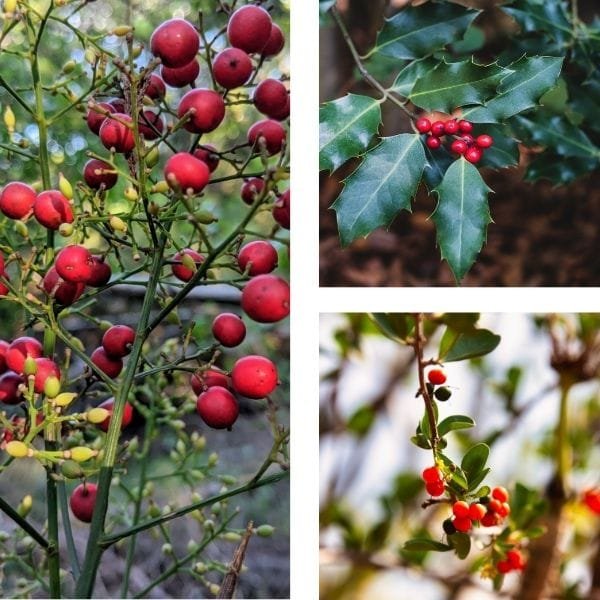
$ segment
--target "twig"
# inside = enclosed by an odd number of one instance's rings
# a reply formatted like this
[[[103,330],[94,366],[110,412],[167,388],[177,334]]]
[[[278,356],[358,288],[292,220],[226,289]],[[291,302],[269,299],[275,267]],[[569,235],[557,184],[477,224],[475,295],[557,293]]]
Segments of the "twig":
[[[234,597],[235,590],[246,552],[248,544],[253,533],[253,522],[249,521],[246,530],[240,543],[234,554],[233,558],[228,571],[223,580],[217,598],[224,599],[230,599]]]

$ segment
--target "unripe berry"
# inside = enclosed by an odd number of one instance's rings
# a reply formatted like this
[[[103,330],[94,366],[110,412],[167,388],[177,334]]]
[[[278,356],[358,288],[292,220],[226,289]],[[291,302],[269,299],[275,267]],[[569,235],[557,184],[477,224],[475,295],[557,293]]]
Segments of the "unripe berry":
[[[431,496],[436,497],[440,496],[444,493],[445,489],[445,485],[443,481],[439,480],[440,481],[426,482],[426,490]]]
[[[253,101],[256,108],[262,113],[272,118],[278,119],[280,115],[284,114],[289,100],[288,92],[283,83],[275,79],[264,79],[256,88],[253,95]]]
[[[232,89],[240,86],[246,83],[250,77],[253,69],[252,61],[246,52],[237,48],[226,48],[217,55],[213,63],[213,74],[217,83],[226,89]]]
[[[98,136],[100,129],[102,125],[106,119],[106,115],[98,111],[93,108],[89,108],[86,119],[87,124],[90,130]],[[99,108],[103,109],[103,113],[107,111],[111,113],[116,112],[115,107],[111,104],[107,102],[101,102],[94,105]]]
[[[5,353],[6,364],[8,368],[18,374],[22,374],[23,372],[26,359],[30,358],[34,359],[42,356],[42,345],[37,339],[26,336],[22,336],[12,341]]]
[[[248,275],[253,276],[269,273],[277,267],[278,261],[278,255],[276,249],[268,242],[263,240],[259,240],[248,243],[241,248],[237,258],[238,264],[241,270],[245,272],[248,268]]]
[[[219,386],[228,389],[230,388],[230,379],[226,374],[212,369],[208,369],[198,373],[193,373],[190,379],[190,384],[195,394],[198,395],[207,389],[211,387]]]
[[[468,503],[464,501],[458,501],[453,504],[452,510],[454,515],[458,518],[468,518],[469,516],[470,508]]]
[[[434,385],[441,385],[445,383],[447,378],[445,372],[440,368],[433,368],[428,371],[427,376],[429,382]]]
[[[431,130],[431,134],[434,136],[439,137],[444,135],[445,131],[445,123],[441,121],[436,121],[432,123]]]
[[[442,480],[442,474],[438,467],[433,466],[427,468],[423,470],[422,475],[423,480],[428,483],[440,481]]]
[[[111,189],[116,183],[118,179],[118,176],[111,165],[99,159],[91,159],[84,166],[83,176],[86,183],[91,189],[99,189],[103,184],[105,189]]]
[[[210,427],[217,429],[230,429],[235,422],[239,414],[239,406],[237,401],[233,394],[223,387],[215,386],[202,393],[198,397],[196,407],[198,413],[204,422]]]
[[[0,376],[0,402],[6,404],[14,405],[22,401],[22,395],[18,388],[24,382],[23,378],[18,374],[12,371],[7,371]]]
[[[64,223],[72,223],[74,219],[71,206],[67,198],[60,192],[56,190],[49,190],[38,194],[33,209],[36,220],[47,229],[56,230]]]
[[[240,316],[232,313],[221,313],[213,320],[212,327],[212,333],[216,340],[226,347],[235,347],[242,343],[246,334],[246,328]]]
[[[234,11],[229,20],[227,28],[227,34],[230,45],[243,50],[248,53],[261,52],[265,47],[269,43],[272,29],[272,21],[271,17],[267,11],[261,7],[252,5],[245,5]]]
[[[247,204],[252,205],[256,199],[261,193],[264,188],[264,179],[253,177],[255,178],[246,179],[242,185],[240,194],[243,201]]]
[[[231,372],[232,384],[234,389],[240,394],[249,398],[258,399],[266,397],[277,387],[278,381],[278,375],[277,370],[273,362],[264,357],[256,355],[248,355],[237,360]]]
[[[195,111],[185,123],[183,127],[187,130],[193,133],[206,133],[212,131],[218,127],[222,121],[225,115],[225,105],[223,99],[219,94],[212,90],[204,89],[193,89],[186,93],[182,98],[178,107],[178,117],[181,119],[189,110]]]
[[[443,386],[436,389],[435,389],[434,393],[434,397],[439,401],[446,401],[451,397],[452,393],[450,389],[450,388]]]
[[[82,246],[78,245],[70,245],[63,248],[56,257],[55,266],[59,276],[66,281],[74,283],[87,283],[92,274],[93,266],[92,256],[88,250]]]
[[[135,141],[132,129],[124,123],[131,124],[132,120],[129,115],[122,113],[115,113],[112,115],[120,120],[118,121],[111,117],[107,117],[100,127],[99,135],[102,143],[107,149],[114,149],[118,153],[126,153],[132,151],[135,146]]]
[[[107,433],[114,409],[114,398],[108,398],[97,407],[103,409],[110,413],[105,420],[98,424],[98,427]],[[133,407],[128,401],[125,404],[121,422],[121,430],[128,426],[131,422],[133,418]]]
[[[457,139],[452,142],[451,146],[451,150],[456,153],[459,154],[464,154],[468,148],[468,147],[467,143],[463,140]]]
[[[278,197],[276,201],[273,205],[272,211],[273,217],[278,224],[282,227],[289,230],[290,228],[290,188]]]
[[[215,171],[219,164],[220,159],[218,154],[216,152],[217,149],[213,146],[208,144],[204,144],[203,146],[198,148],[193,152],[193,156],[198,159],[204,162],[208,167],[211,173]]]
[[[91,274],[87,284],[93,287],[103,287],[110,279],[112,273],[110,265],[105,261],[104,257],[98,256],[92,256],[91,270]]]
[[[183,19],[175,18],[163,23],[154,30],[150,40],[150,51],[156,56],[160,57],[162,63],[168,67],[175,68],[181,67],[191,62],[195,57],[198,51],[200,42],[198,33],[191,23]]]
[[[107,354],[111,357],[117,358],[121,358],[129,354],[135,339],[135,332],[131,327],[124,325],[114,325],[105,332],[102,339],[102,345]]]
[[[425,118],[419,118],[416,122],[416,126],[417,130],[421,133],[428,133],[431,129],[431,122],[429,119]]]
[[[138,129],[140,134],[147,140],[156,140],[161,136],[164,129],[164,122],[160,115],[149,110],[145,110],[140,115],[138,123]]]
[[[284,280],[276,276],[269,274],[256,276],[247,283],[242,292],[241,305],[246,314],[252,319],[258,322],[265,323],[276,322],[288,316],[290,311],[290,291],[289,284]]]
[[[193,155],[186,152],[180,152],[169,158],[165,165],[164,172],[165,179],[172,189],[187,193],[189,189],[194,193],[200,193],[208,183],[210,178],[210,171],[206,163],[194,157]]]
[[[269,57],[277,55],[283,48],[285,44],[285,39],[282,30],[277,24],[273,23],[272,24],[270,35],[266,45],[262,49],[261,53],[263,57]]]
[[[109,378],[116,378],[121,373],[123,366],[123,362],[121,358],[110,357],[106,352],[103,347],[97,347],[92,353],[90,357],[93,364],[106,374]]]
[[[480,135],[476,138],[475,142],[479,148],[487,148],[491,147],[493,143],[493,139],[491,136],[484,134],[485,135]]]
[[[248,142],[256,151],[260,151],[262,142],[268,155],[271,156],[280,152],[286,139],[286,132],[283,126],[277,121],[271,119],[267,119],[255,123],[249,128],[247,136]]]
[[[86,483],[79,484],[72,492],[69,502],[71,510],[76,518],[87,523],[91,522],[96,501],[97,491],[97,487],[94,483]]]
[[[473,146],[466,151],[464,155],[465,159],[473,164],[478,163],[482,156],[482,152],[479,147]]]
[[[426,144],[428,148],[433,149],[437,149],[441,146],[441,142],[439,138],[432,135],[429,135],[426,139]]]
[[[190,63],[178,68],[171,68],[163,65],[161,69],[161,74],[165,83],[172,87],[178,88],[182,88],[195,82],[200,72],[200,65],[197,59],[195,57]]]
[[[465,133],[469,133],[472,131],[473,127],[472,123],[468,121],[464,120],[460,120],[458,123],[459,128],[460,132]]]
[[[468,532],[471,528],[472,524],[471,520],[467,517],[456,517],[453,521],[455,528],[459,531],[464,533]]]
[[[161,77],[153,73],[150,77],[145,93],[148,97],[154,100],[158,100],[164,98],[166,94],[166,90],[165,83]]]
[[[36,193],[32,187],[22,182],[11,182],[4,187],[0,195],[0,211],[9,218],[16,219],[24,219],[31,213],[36,199]]]
[[[173,258],[174,263],[171,267],[173,275],[182,281],[187,282],[193,277],[197,269],[204,261],[204,257],[194,250],[188,248],[176,253]],[[191,262],[196,265],[196,269],[191,268],[184,263],[185,257],[189,257],[186,262],[192,261]]]
[[[491,493],[492,498],[493,498],[501,502],[507,502],[509,498],[509,494],[505,487],[501,487],[503,486],[494,487]]]
[[[444,532],[448,535],[453,535],[457,531],[452,520],[450,519],[446,519],[443,523],[443,528]]]
[[[457,121],[453,119],[449,120],[444,123],[444,130],[445,134],[447,134],[451,135],[456,134],[459,130],[459,126]]]
[[[477,503],[472,503],[469,508],[469,512],[468,517],[473,521],[480,521],[485,515],[487,511],[485,506],[481,504]]]
[[[54,377],[60,380],[61,374],[58,366],[52,359],[41,357],[34,360],[37,368],[34,378],[34,391],[37,393],[43,393],[46,382],[50,377]]]

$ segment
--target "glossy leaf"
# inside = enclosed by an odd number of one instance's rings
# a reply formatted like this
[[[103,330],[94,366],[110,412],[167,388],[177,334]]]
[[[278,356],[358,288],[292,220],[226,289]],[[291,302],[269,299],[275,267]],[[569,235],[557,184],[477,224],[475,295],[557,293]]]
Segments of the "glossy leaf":
[[[386,20],[382,29],[378,34],[375,47],[371,50],[370,54],[379,53],[399,59],[409,59],[420,58],[442,48],[455,39],[461,38],[469,25],[479,13],[479,11],[469,10],[455,4],[447,3],[429,3],[424,7],[408,7]]]
[[[490,448],[486,444],[480,443],[471,447],[464,456],[461,462],[461,467],[466,474],[468,479],[470,480],[475,477],[484,469],[490,453]]]
[[[417,539],[409,540],[403,545],[403,550],[410,551],[434,551],[443,552],[451,550],[452,546],[447,545],[437,541],[424,538],[426,539]]]
[[[404,97],[408,97],[412,90],[417,80],[428,72],[435,68],[440,62],[431,57],[427,57],[420,60],[415,60],[411,62],[399,72],[391,88],[391,90]]]
[[[598,167],[598,161],[594,159],[569,158],[561,157],[547,151],[537,157],[528,165],[524,179],[525,181],[534,182],[540,180],[548,180],[556,185],[567,184],[588,173]]]
[[[319,169],[324,170],[334,171],[351,158],[358,156],[366,150],[377,131],[381,120],[381,112],[379,102],[372,98],[365,96],[350,94],[337,100],[323,104],[320,110],[319,149]]]
[[[471,539],[469,535],[461,532],[458,532],[448,536],[448,538],[452,545],[458,558],[465,559],[468,555],[470,551],[471,547]]]
[[[411,210],[411,200],[415,194],[426,163],[424,150],[419,134],[402,134],[382,139],[380,144],[366,154],[362,163],[345,181],[344,189],[332,207],[336,212],[342,246],[346,246],[358,237],[366,236],[377,227],[388,225],[400,210]]]
[[[447,362],[459,361],[483,356],[493,351],[500,343],[501,337],[486,329],[475,329],[470,332],[462,333],[455,337],[453,343],[445,350],[445,354],[439,357]]]
[[[538,32],[543,31],[547,33],[559,43],[563,44],[570,40],[573,34],[573,28],[569,21],[565,8],[565,3],[561,1],[556,1],[532,2],[529,0],[516,0],[509,5],[501,8],[513,17],[525,32]]]
[[[385,335],[391,339],[404,341],[413,327],[412,320],[411,323],[406,315],[398,313],[371,313],[371,318],[378,328]]]
[[[480,486],[487,476],[491,470],[490,468],[485,468],[476,475],[470,477],[468,490],[470,491],[474,490]]]
[[[422,75],[415,83],[410,94],[409,99],[416,105],[430,111],[436,110],[449,113],[455,108],[475,104],[482,104],[489,98],[493,96],[499,83],[512,72],[496,64],[485,65],[478,65],[469,60],[459,62],[449,63],[443,62],[439,63],[436,68]]]
[[[445,313],[440,317],[440,321],[449,327],[459,332],[465,332],[472,331],[480,318],[480,313]]]
[[[487,195],[490,190],[481,177],[476,167],[462,158],[457,160],[448,168],[440,185],[434,190],[438,197],[438,204],[432,216],[437,229],[437,240],[441,250],[442,258],[446,259],[456,279],[461,280],[474,262],[485,241],[487,226],[491,221],[487,199]]]
[[[479,167],[488,167],[496,169],[500,169],[518,165],[519,161],[519,147],[517,141],[504,125],[494,124],[475,125],[473,136],[476,136],[484,133],[492,136],[494,143],[490,148],[486,149],[481,160],[478,164]]]
[[[498,87],[497,94],[483,106],[479,106],[463,111],[463,117],[473,122],[492,123],[501,122],[527,109],[535,106],[541,96],[555,85],[561,70],[563,58],[540,56],[538,57],[524,57],[508,66],[513,73],[504,78]]]
[[[426,157],[428,165],[423,174],[423,177],[429,190],[432,190],[438,186],[443,179],[446,172],[455,159],[444,147],[432,150],[425,146]]]
[[[475,421],[470,417],[463,415],[452,415],[442,420],[438,426],[438,432],[440,436],[444,436],[451,431],[470,428],[475,426]]]

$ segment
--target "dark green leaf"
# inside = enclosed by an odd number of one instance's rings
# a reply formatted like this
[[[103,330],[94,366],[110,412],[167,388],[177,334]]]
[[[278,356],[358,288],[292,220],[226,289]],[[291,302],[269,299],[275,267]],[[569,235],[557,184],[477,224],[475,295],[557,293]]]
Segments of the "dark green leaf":
[[[471,25],[466,31],[462,40],[457,41],[452,44],[452,49],[453,53],[458,55],[471,54],[482,47],[485,42],[485,34],[481,28]]]
[[[544,179],[550,181],[556,185],[567,184],[584,175],[592,171],[599,166],[597,159],[588,159],[559,157],[551,152],[547,151],[536,158],[528,165],[526,173],[524,177],[525,181],[533,182]]]
[[[443,146],[433,151],[425,146],[425,150],[428,167],[424,170],[423,177],[429,190],[432,190],[440,184],[444,176],[450,165],[454,163],[455,159]]]
[[[461,467],[465,472],[469,480],[475,477],[484,469],[490,453],[490,449],[486,444],[480,443],[471,447],[464,456],[461,462]]]
[[[383,138],[380,144],[366,154],[363,161],[356,171],[346,179],[343,191],[332,207],[336,212],[342,246],[346,246],[358,237],[366,236],[377,227],[389,225],[399,210],[411,210],[411,200],[416,192],[426,161],[422,143],[419,134],[400,134],[392,137]]]
[[[486,149],[481,160],[478,165],[481,167],[488,167],[496,169],[501,169],[512,166],[518,165],[520,153],[517,140],[513,137],[508,129],[503,125],[493,124],[475,125],[473,136],[476,136],[484,133],[493,137],[494,143],[490,148]]]
[[[369,54],[380,53],[400,59],[409,59],[420,58],[438,49],[442,48],[455,39],[461,37],[474,18],[478,15],[480,11],[468,10],[455,4],[447,3],[429,3],[424,7],[408,7],[385,21],[383,28],[378,34],[376,44]]]
[[[455,331],[460,332],[468,332],[473,330],[480,317],[480,313],[444,313],[439,320]]]
[[[462,469],[456,468],[452,474],[452,482],[456,483],[461,490],[467,490],[469,486],[465,474]]]
[[[566,110],[566,106],[568,99],[568,90],[566,82],[562,77],[559,77],[557,84],[540,98],[540,105],[544,107],[544,109],[557,114],[564,114]]]
[[[438,61],[430,57],[427,57],[423,59],[413,61],[401,70],[397,76],[392,86],[391,90],[404,97],[408,97],[417,79],[433,69],[439,64]]]
[[[499,335],[493,333],[486,329],[476,329],[470,332],[460,334],[445,356],[439,356],[446,362],[458,361],[482,356],[491,352],[497,347],[501,339]]]
[[[457,341],[460,335],[459,332],[447,327],[441,339],[438,353],[438,357],[441,361],[448,353],[453,346]]]
[[[438,432],[440,436],[444,436],[449,432],[454,430],[467,429],[475,426],[474,420],[470,417],[463,415],[452,415],[442,420],[438,426]]]
[[[437,240],[441,250],[442,258],[446,259],[457,281],[461,280],[473,264],[486,238],[487,226],[491,221],[487,199],[487,195],[490,190],[481,177],[477,168],[461,157],[448,168],[440,185],[434,190],[440,199],[432,217],[437,229]]]
[[[363,406],[356,410],[350,417],[347,423],[347,430],[360,437],[362,437],[368,433],[375,420],[376,415],[375,412],[371,406]]]
[[[398,341],[404,341],[413,328],[412,319],[409,323],[409,319],[406,315],[398,313],[372,313],[370,316],[379,329],[389,338]]]
[[[420,434],[410,437],[410,441],[418,447],[424,449],[431,449],[431,445],[428,439],[423,434]]]
[[[573,28],[569,21],[565,7],[565,3],[561,1],[555,1],[533,2],[530,0],[516,0],[508,6],[503,6],[502,9],[514,18],[525,32],[536,32],[543,31],[547,33],[559,43],[564,44],[571,39],[573,32]]]
[[[451,546],[429,539],[414,539],[413,540],[409,540],[404,544],[403,549],[407,551],[434,551],[443,552],[451,550],[453,548]]]
[[[471,541],[470,536],[465,533],[458,532],[447,537],[448,538],[454,549],[457,556],[461,559],[465,559],[468,555],[470,551],[471,547]]]
[[[377,131],[381,120],[381,113],[379,101],[366,96],[350,94],[337,100],[323,104],[320,110],[319,153],[319,166],[320,170],[334,171],[349,159],[358,156],[366,150]]]
[[[485,468],[476,475],[469,479],[469,491],[475,490],[483,481],[487,476],[491,469],[489,468]]]

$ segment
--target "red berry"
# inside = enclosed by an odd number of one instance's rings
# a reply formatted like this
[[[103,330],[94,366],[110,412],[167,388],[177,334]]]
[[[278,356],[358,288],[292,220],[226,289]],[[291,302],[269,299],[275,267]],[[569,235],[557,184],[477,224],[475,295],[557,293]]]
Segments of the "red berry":
[[[178,111],[178,117],[181,119],[188,111],[193,110],[194,112],[184,125],[185,129],[193,133],[206,133],[212,131],[218,127],[222,121],[225,115],[225,105],[223,99],[219,94],[212,90],[206,89],[194,89],[187,92],[182,98],[179,104]]]
[[[111,189],[116,183],[118,179],[118,175],[110,164],[98,159],[91,159],[84,166],[83,176],[86,183],[91,189],[98,189],[103,185],[105,189]]]
[[[257,399],[266,397],[277,387],[278,381],[278,375],[276,367],[272,361],[262,356],[254,355],[249,355],[241,358],[236,361],[231,372],[233,389],[240,394],[249,398]]]
[[[195,194],[201,192],[208,183],[210,178],[210,171],[206,163],[186,152],[181,152],[174,155],[167,160],[164,169],[164,177],[168,184],[172,189],[186,193],[190,191]]]
[[[103,113],[99,112],[93,108],[89,108],[86,119],[87,124],[90,130],[98,136],[101,127],[107,117]],[[102,102],[94,104],[105,112],[115,113],[116,111],[114,106],[107,102]]]
[[[470,134],[465,134],[463,135],[462,135],[461,139],[466,142],[468,146],[470,146],[474,144],[474,137]]]
[[[459,129],[462,133],[469,133],[473,130],[473,125],[468,121],[464,120],[460,120],[458,123]]]
[[[128,114],[128,109],[127,111],[124,98],[118,97],[117,98],[113,98],[108,101],[108,104],[114,108],[114,113],[121,113]]]
[[[214,386],[199,395],[197,401],[196,408],[198,413],[204,422],[210,427],[216,429],[230,429],[235,422],[239,414],[239,406],[237,400],[229,390],[219,386]]]
[[[471,528],[472,524],[471,520],[467,517],[456,517],[453,521],[455,528],[459,531],[464,533],[468,532]]]
[[[280,152],[286,139],[286,132],[283,126],[277,121],[270,119],[266,119],[255,123],[249,128],[247,136],[248,142],[256,151],[260,151],[262,142],[268,155],[271,156]]]
[[[493,512],[488,512],[482,517],[481,521],[481,525],[485,527],[491,527],[497,525],[498,521],[498,520],[496,516]]]
[[[138,129],[140,134],[147,140],[156,140],[161,136],[164,129],[164,122],[160,115],[149,110],[145,110],[140,114],[138,122]]]
[[[166,94],[166,90],[165,83],[161,77],[153,73],[150,76],[150,78],[146,88],[145,95],[154,100],[158,100],[164,98]]]
[[[428,148],[433,149],[437,149],[441,146],[441,142],[439,138],[432,135],[429,135],[426,139],[426,144]]]
[[[445,489],[445,485],[443,481],[439,480],[440,481],[428,482],[426,484],[426,490],[430,495],[435,497],[440,496],[444,493]]]
[[[200,72],[200,65],[197,59],[195,57],[190,63],[178,68],[171,68],[163,65],[161,68],[161,74],[165,83],[172,87],[178,88],[182,88],[195,82]]]
[[[600,489],[589,489],[584,492],[583,496],[583,500],[586,506],[591,510],[597,514],[600,514]]]
[[[69,503],[74,516],[80,520],[87,523],[91,522],[96,501],[97,491],[97,485],[87,482],[79,485],[72,492]]]
[[[427,483],[437,482],[442,480],[442,474],[440,470],[436,466],[432,466],[427,468],[423,470],[422,475],[422,479]]]
[[[243,50],[248,53],[261,52],[270,41],[272,26],[272,21],[271,17],[267,11],[259,6],[250,5],[246,5],[234,11],[229,20],[227,28],[227,34],[230,45]]]
[[[240,49],[236,48],[226,48],[215,57],[213,64],[213,74],[217,83],[226,89],[232,89],[241,86],[247,82],[252,73],[253,67],[252,62],[247,53]]]
[[[47,229],[56,230],[64,223],[72,223],[74,219],[72,209],[68,200],[60,191],[54,190],[49,190],[38,194],[33,209],[36,220]]]
[[[506,554],[506,559],[512,569],[519,570],[524,567],[524,562],[523,557],[519,550],[515,549],[510,549]]]
[[[189,256],[193,260],[198,268],[204,261],[204,257],[193,249],[187,248],[175,254],[173,258],[174,264],[171,266],[173,275],[182,281],[187,282],[194,276],[195,271],[184,265],[181,261],[183,255]]]
[[[468,503],[464,501],[458,501],[453,504],[452,509],[454,515],[458,518],[469,518],[470,508]]]
[[[3,340],[0,340],[0,374],[5,372],[7,370],[6,361],[6,352],[10,345],[9,343]]]
[[[260,194],[264,188],[264,181],[260,178],[255,178],[245,180],[241,188],[241,197],[244,202],[249,205],[253,204],[256,199]]]
[[[81,283],[74,283],[63,280],[58,274],[55,267],[52,265],[45,275],[42,281],[42,285],[48,296],[53,297],[56,302],[63,306],[70,306],[82,295],[85,289],[85,284]]]
[[[497,563],[497,568],[500,574],[505,574],[512,570],[512,568],[510,564],[507,560],[502,560]]]
[[[464,156],[466,160],[474,164],[478,162],[482,156],[482,152],[479,147],[473,146],[468,149],[465,153]]]
[[[34,359],[37,367],[34,379],[34,389],[36,393],[43,393],[45,384],[48,377],[53,376],[60,380],[61,374],[59,367],[53,360],[43,357]]]
[[[109,150],[114,148],[114,151],[118,153],[126,153],[131,151],[135,146],[135,141],[132,129],[124,123],[131,124],[132,120],[129,115],[122,113],[114,113],[111,117],[107,117],[100,127],[99,135],[102,143]],[[115,120],[113,117],[119,118],[119,121]]]
[[[431,129],[431,122],[429,119],[425,118],[419,118],[416,122],[416,126],[417,130],[421,133],[428,133]]]
[[[23,336],[16,339],[11,343],[6,351],[5,357],[8,368],[19,375],[23,373],[25,360],[28,358],[38,358],[42,356],[42,345],[37,339],[27,336]]]
[[[8,371],[0,376],[0,402],[11,405],[18,404],[22,399],[22,395],[18,388],[20,384],[24,383],[23,378],[18,374],[12,371]]]
[[[246,314],[252,319],[258,322],[267,323],[279,321],[288,316],[290,311],[290,291],[289,284],[284,280],[276,276],[269,274],[264,274],[252,278],[245,286],[242,292],[241,305]]]
[[[11,182],[4,187],[0,195],[0,211],[9,218],[16,219],[24,219],[31,213],[36,199],[36,193],[32,187],[24,183],[18,182]]]
[[[272,272],[277,266],[278,262],[278,254],[274,247],[268,242],[260,240],[251,242],[243,246],[240,251],[237,258],[239,267],[243,271],[245,271],[249,265],[248,275],[253,276]]]
[[[97,347],[92,353],[90,358],[93,364],[97,366],[102,371],[110,378],[116,378],[121,373],[123,366],[123,362],[121,358],[110,357],[106,352],[103,347]]]
[[[492,498],[493,498],[501,502],[507,502],[509,498],[509,494],[505,487],[501,487],[503,486],[494,487],[491,493]]]
[[[70,245],[63,248],[56,257],[55,266],[59,276],[66,281],[74,283],[86,283],[90,280],[93,270],[93,261],[91,253],[85,248],[79,245]]]
[[[206,144],[194,150],[193,155],[196,158],[204,162],[208,167],[211,173],[215,171],[218,166],[220,159],[219,155],[216,153],[217,149],[213,146],[208,144]]]
[[[466,142],[462,140],[457,139],[452,142],[451,146],[451,150],[456,153],[459,154],[464,154],[468,148],[468,146]]]
[[[281,29],[276,23],[272,23],[269,39],[266,44],[263,48],[261,52],[263,57],[269,57],[277,55],[282,50],[285,45],[285,38]]]
[[[456,134],[459,130],[459,126],[457,121],[453,119],[449,120],[444,123],[444,132],[447,134],[451,135]]]
[[[485,135],[479,135],[476,139],[475,141],[478,147],[483,148],[487,148],[491,147],[493,143],[493,139],[491,136],[487,135],[483,134]]]
[[[486,515],[487,511],[485,506],[479,503],[472,503],[469,508],[469,518],[473,521],[481,521],[485,515]]]
[[[441,385],[445,383],[447,379],[445,372],[440,368],[433,368],[428,371],[427,376],[429,382],[434,385]]]
[[[98,288],[99,287],[103,287],[110,279],[112,273],[110,265],[105,261],[104,257],[98,256],[92,256],[91,273],[89,280],[87,281],[87,285]]]
[[[105,332],[102,339],[102,345],[107,354],[112,358],[121,358],[129,354],[135,339],[135,331],[131,327],[124,325],[114,325]]]
[[[204,391],[211,387],[219,386],[228,389],[230,388],[230,378],[224,373],[211,369],[207,369],[207,370],[197,373],[192,374],[190,381],[191,386],[194,392],[198,395]]]
[[[175,68],[181,67],[191,62],[195,57],[199,48],[199,36],[196,30],[191,23],[183,19],[175,18],[165,22],[155,29],[150,40],[150,47],[152,54],[159,57],[164,65],[168,67]]]
[[[506,503],[502,503],[497,512],[498,516],[504,518],[508,516],[509,515],[511,511],[510,506],[509,504],[505,502]]]
[[[4,297],[8,295],[10,291],[8,287],[4,282],[0,280],[0,297]],[[9,282],[10,278],[6,272],[2,272],[1,274],[0,272],[0,277],[2,277]]]
[[[275,220],[280,226],[286,229],[290,230],[290,191],[288,188],[282,195],[278,197],[272,208],[272,213]]]
[[[289,96],[286,87],[279,81],[275,79],[264,79],[256,88],[253,95],[253,101],[256,108],[262,113],[272,118],[278,118],[278,116],[284,113],[289,102]]]
[[[491,512],[497,513],[502,510],[502,503],[496,499],[492,499],[488,504],[488,510],[493,511]]]
[[[108,398],[97,407],[107,410],[110,414],[104,421],[98,424],[98,427],[107,433],[110,424],[114,407],[114,398]],[[133,418],[133,407],[128,401],[125,404],[121,422],[121,430],[128,426],[131,422]]]
[[[212,333],[216,340],[226,347],[235,347],[242,343],[246,334],[246,328],[241,317],[232,313],[221,313],[213,320],[212,327]]]
[[[445,123],[441,121],[436,121],[432,123],[431,128],[431,134],[434,136],[439,137],[444,135],[445,131]]]

